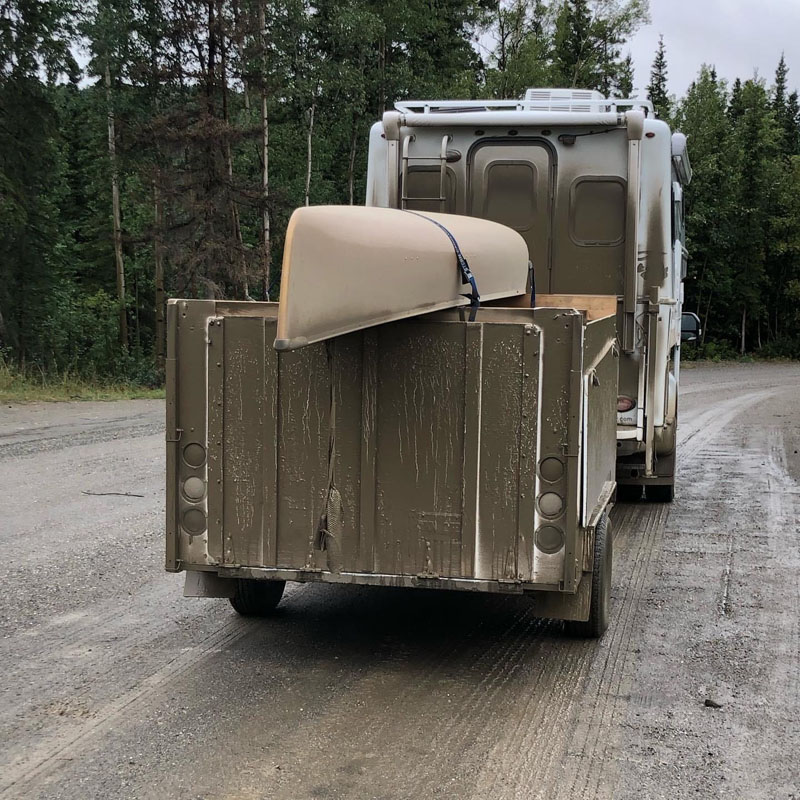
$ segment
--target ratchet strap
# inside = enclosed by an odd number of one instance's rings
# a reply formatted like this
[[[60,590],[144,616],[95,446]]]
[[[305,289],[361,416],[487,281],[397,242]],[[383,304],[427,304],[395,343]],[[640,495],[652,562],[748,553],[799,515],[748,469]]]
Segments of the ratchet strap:
[[[463,285],[469,284],[471,288],[471,293],[460,295],[470,300],[470,311],[469,322],[475,321],[476,312],[480,306],[480,296],[475,278],[471,271],[468,263],[452,233],[443,225],[437,221],[423,214],[405,209],[408,212],[431,222],[443,231],[450,241],[454,249],[458,267],[461,277],[461,281]]]

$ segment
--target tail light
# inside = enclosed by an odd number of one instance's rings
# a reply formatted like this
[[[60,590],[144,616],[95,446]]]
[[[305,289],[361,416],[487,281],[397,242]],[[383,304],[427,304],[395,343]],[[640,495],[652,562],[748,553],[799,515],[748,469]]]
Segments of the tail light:
[[[636,403],[635,399],[625,396],[618,396],[617,412],[622,413],[630,411],[636,407]]]

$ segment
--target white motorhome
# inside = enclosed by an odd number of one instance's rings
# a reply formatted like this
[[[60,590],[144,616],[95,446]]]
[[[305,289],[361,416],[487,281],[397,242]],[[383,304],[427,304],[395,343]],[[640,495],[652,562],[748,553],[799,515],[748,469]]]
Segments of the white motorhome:
[[[367,205],[485,217],[517,230],[527,241],[537,292],[560,295],[616,295],[618,299],[618,334],[620,348],[617,481],[620,495],[634,500],[644,487],[649,500],[670,502],[674,494],[676,437],[683,289],[686,270],[683,187],[692,180],[686,137],[657,118],[649,100],[606,98],[594,90],[529,89],[522,100],[410,101],[399,103],[371,129],[367,186]],[[684,314],[684,341],[698,336],[698,319]]]

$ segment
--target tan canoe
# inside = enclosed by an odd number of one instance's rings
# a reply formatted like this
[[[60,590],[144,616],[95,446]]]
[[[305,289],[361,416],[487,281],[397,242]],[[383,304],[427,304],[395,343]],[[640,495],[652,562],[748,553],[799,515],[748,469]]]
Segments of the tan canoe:
[[[286,233],[275,349],[288,350],[379,324],[447,308],[470,305],[471,285],[463,284],[453,243],[439,224],[451,233],[472,270],[482,302],[525,294],[528,275],[528,251],[524,240],[516,231],[496,223],[477,218],[447,214],[411,212],[383,208],[348,206],[319,206],[296,209],[290,220]]]

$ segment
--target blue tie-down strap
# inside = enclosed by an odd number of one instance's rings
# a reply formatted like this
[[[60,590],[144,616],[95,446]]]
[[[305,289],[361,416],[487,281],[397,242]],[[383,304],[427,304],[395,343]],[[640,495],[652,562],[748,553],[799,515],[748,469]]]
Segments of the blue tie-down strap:
[[[461,276],[462,284],[469,284],[471,288],[471,294],[462,294],[462,296],[470,300],[470,309],[469,322],[475,321],[477,311],[480,306],[480,296],[475,278],[470,269],[469,265],[452,233],[443,225],[437,221],[423,214],[405,209],[407,212],[413,214],[431,222],[441,229],[446,235],[450,241],[454,249],[458,266]]]

